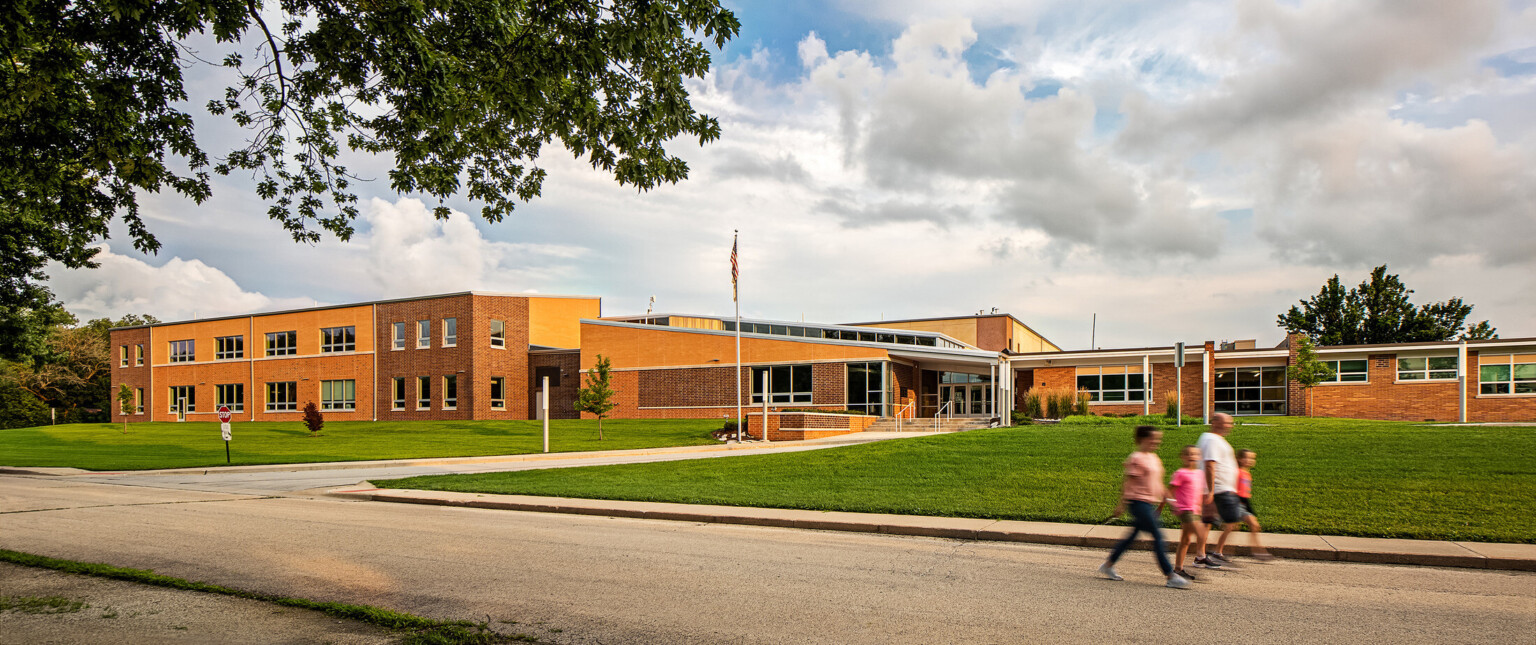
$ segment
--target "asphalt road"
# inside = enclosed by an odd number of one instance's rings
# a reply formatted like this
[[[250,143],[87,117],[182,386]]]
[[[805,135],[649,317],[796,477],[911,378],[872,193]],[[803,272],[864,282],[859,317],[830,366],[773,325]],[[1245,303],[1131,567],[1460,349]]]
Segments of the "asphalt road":
[[[1091,572],[1105,554],[1099,550],[565,515],[343,501],[325,498],[257,496],[83,482],[72,478],[0,476],[0,548],[156,570],[164,574],[271,593],[377,605],[445,619],[513,620],[541,625],[544,638],[571,643],[930,643],[1217,641],[1244,643],[1371,642],[1393,643],[1516,642],[1536,634],[1536,574],[1294,561],[1212,573],[1192,590],[1163,589],[1149,553],[1131,553],[1122,564],[1123,583],[1099,579]]]

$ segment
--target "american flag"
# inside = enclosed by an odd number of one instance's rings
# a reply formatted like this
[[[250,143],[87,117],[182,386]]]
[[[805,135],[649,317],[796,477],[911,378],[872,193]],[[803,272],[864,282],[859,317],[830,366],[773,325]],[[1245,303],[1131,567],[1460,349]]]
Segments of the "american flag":
[[[733,288],[733,301],[738,301],[738,282],[739,274],[738,247],[738,240],[733,236],[733,245],[730,257]]]

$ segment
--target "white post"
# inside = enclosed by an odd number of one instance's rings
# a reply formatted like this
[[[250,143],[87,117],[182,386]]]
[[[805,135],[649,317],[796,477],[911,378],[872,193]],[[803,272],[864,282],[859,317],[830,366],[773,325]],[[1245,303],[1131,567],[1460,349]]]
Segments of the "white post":
[[[762,402],[762,430],[764,435],[763,440],[766,442],[770,441],[768,428],[769,400],[770,396],[769,387],[769,377],[771,370],[765,368],[763,373],[762,390],[763,395]]]
[[[1150,415],[1150,402],[1151,384],[1152,376],[1150,368],[1150,354],[1144,354],[1143,359],[1143,395],[1144,407],[1143,416]]]
[[[550,451],[549,444],[549,418],[548,414],[549,390],[549,377],[545,375],[542,379],[542,386],[540,398],[542,423],[543,429],[543,452],[547,453]]]
[[[1211,369],[1211,352],[1202,345],[1202,383],[1203,387],[1202,402],[1202,417],[1205,425],[1209,425],[1210,421],[1211,396],[1212,394],[1210,383]]]
[[[1468,347],[1466,341],[1462,340],[1459,345],[1458,350],[1459,423],[1468,423],[1467,396],[1467,384],[1466,369],[1468,357]]]

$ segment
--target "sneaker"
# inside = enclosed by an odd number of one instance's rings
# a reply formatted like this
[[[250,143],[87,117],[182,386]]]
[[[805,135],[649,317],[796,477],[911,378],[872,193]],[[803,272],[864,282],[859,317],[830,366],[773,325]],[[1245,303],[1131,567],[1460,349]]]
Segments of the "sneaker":
[[[1224,568],[1223,564],[1208,556],[1196,557],[1194,566],[1196,567],[1214,570],[1220,570]]]
[[[1116,572],[1112,564],[1105,562],[1098,567],[1097,571],[1110,580],[1119,581],[1123,580],[1123,577]]]
[[[1183,589],[1188,589],[1191,585],[1190,580],[1176,573],[1174,573],[1168,577],[1166,586],[1170,588]]]
[[[1187,579],[1192,582],[1199,580],[1195,575],[1187,572],[1183,569],[1177,569],[1173,572]]]
[[[1206,556],[1208,560],[1213,560],[1222,565],[1228,565],[1233,563],[1229,559],[1222,554],[1218,553],[1210,553]]]
[[[1276,557],[1268,553],[1256,553],[1251,555],[1253,559],[1259,562],[1271,562],[1277,559]]]

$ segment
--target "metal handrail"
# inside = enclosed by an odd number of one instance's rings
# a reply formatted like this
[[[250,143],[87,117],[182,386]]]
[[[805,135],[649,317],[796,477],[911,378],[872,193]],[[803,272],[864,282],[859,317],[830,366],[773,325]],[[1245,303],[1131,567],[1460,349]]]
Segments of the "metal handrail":
[[[896,425],[896,432],[902,432],[902,421],[906,414],[909,413],[916,401],[910,401],[909,403],[897,409],[895,413]]]
[[[941,424],[940,417],[946,414],[946,411],[949,411],[948,419],[953,419],[953,414],[951,407],[952,401],[946,401],[943,404],[935,415],[935,432],[941,431]]]

